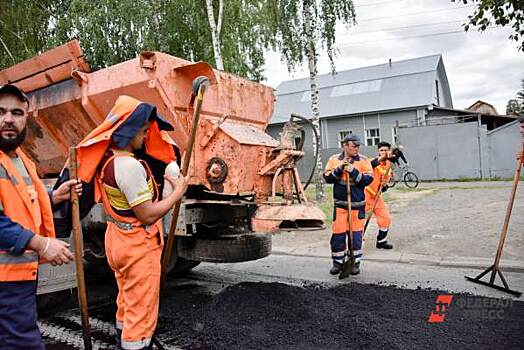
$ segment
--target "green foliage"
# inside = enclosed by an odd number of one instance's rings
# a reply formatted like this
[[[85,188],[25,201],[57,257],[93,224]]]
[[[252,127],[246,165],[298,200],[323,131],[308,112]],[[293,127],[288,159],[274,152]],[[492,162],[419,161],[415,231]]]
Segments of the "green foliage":
[[[506,112],[504,112],[508,115],[512,114],[519,113],[522,111],[522,104],[516,99],[509,99],[506,106]]]
[[[44,0],[33,1],[3,0],[0,9],[0,70],[75,38],[79,39],[87,60],[95,70],[136,57],[142,50],[156,50],[194,61],[203,60],[214,64],[211,34],[206,12],[205,0]],[[311,5],[314,41],[320,43],[320,50],[324,48],[333,64],[336,22],[340,21],[348,26],[355,23],[355,11],[351,1],[337,0],[227,0],[224,4],[224,17],[220,40],[225,70],[255,80],[263,79],[264,52],[268,49],[278,49],[282,54],[283,60],[291,70],[306,60],[303,19],[303,4]]]
[[[311,22],[313,30],[312,34],[314,42],[320,43],[320,49],[323,49],[327,53],[333,70],[334,70],[333,60],[336,53],[334,46],[336,39],[335,31],[337,22],[341,22],[348,27],[356,23],[355,18],[356,16],[353,2],[348,0],[267,0],[268,6],[273,9],[272,18],[270,18],[273,27],[277,34],[277,47],[282,54],[282,58],[291,71],[305,62],[307,57],[306,36],[304,25],[304,6],[310,6],[312,15]]]
[[[21,61],[47,49],[64,43],[74,38],[78,38],[88,61],[94,69],[106,67],[136,57],[142,50],[152,50],[165,52],[188,60],[214,62],[211,35],[205,7],[205,0],[70,0],[14,1],[3,2],[1,7],[0,38],[4,40],[9,39],[4,48],[0,40],[0,69]],[[222,52],[226,70],[242,76],[257,80],[263,79],[264,51],[270,47],[274,47],[274,36],[272,31],[268,29],[268,10],[263,0],[255,1],[229,0],[225,2],[223,26],[221,36]],[[13,35],[9,36],[9,31],[13,31],[22,37],[20,41]],[[9,50],[12,54],[12,59],[9,54],[5,55]]]
[[[478,5],[473,15],[468,16],[469,22],[463,26],[466,31],[468,31],[470,27],[477,27],[478,31],[483,31],[494,25],[499,26],[503,26],[510,25],[514,31],[508,38],[515,41],[519,44],[518,50],[524,51],[524,1],[520,0],[451,0],[454,2],[473,3]]]
[[[54,0],[42,0],[33,3],[24,1],[14,0],[1,0],[0,9],[0,69],[29,58],[39,53],[45,48],[48,37],[48,32],[50,11],[53,7]]]

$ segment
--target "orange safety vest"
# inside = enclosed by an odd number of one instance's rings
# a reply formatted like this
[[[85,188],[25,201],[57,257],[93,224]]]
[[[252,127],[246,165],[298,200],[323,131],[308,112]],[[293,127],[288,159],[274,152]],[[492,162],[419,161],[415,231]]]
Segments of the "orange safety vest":
[[[16,152],[25,166],[35,188],[38,202],[32,202],[28,189],[22,176],[16,168],[8,155],[0,150],[0,197],[5,215],[28,230],[41,236],[54,238],[55,235],[51,205],[47,191],[44,185],[38,177],[35,164],[18,148]],[[0,251],[0,282],[17,281],[27,281],[36,280],[38,267],[38,257],[35,251],[27,250],[22,255],[15,255],[7,251]]]
[[[386,160],[385,164],[381,163],[373,169],[373,182],[368,186],[364,189],[371,195],[375,196],[381,183],[388,183],[392,176],[392,171],[387,169],[391,169],[391,162],[388,160]]]
[[[100,163],[105,155],[110,146],[112,133],[131,116],[133,112],[142,102],[131,97],[123,95],[118,98],[104,122],[89,133],[77,146],[78,176],[84,182],[91,182],[96,173]],[[173,147],[175,144],[166,131],[161,131],[156,121],[153,121],[148,132],[145,142],[146,153],[152,157],[167,164],[177,159]],[[95,202],[101,202],[102,189],[99,182],[95,180]]]

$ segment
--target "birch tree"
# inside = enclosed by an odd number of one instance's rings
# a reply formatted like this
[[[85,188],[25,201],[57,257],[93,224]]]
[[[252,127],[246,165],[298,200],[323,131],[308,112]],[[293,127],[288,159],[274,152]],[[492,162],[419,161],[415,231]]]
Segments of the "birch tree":
[[[335,48],[336,34],[336,25],[339,21],[348,27],[355,24],[356,15],[352,0],[271,0],[275,9],[275,21],[277,29],[277,45],[290,71],[307,61],[310,77],[311,111],[311,121],[320,136],[320,114],[318,85],[316,81],[317,71],[317,65],[319,50],[323,50],[327,53],[333,74],[335,70],[334,59],[336,52]],[[316,169],[316,201],[325,201],[324,182],[322,177],[323,169],[321,156],[319,156],[315,165]],[[319,143],[319,155],[321,155],[322,143]],[[314,151],[315,153],[317,145],[313,142]]]
[[[222,26],[224,1],[220,0],[218,2],[219,6],[218,11],[217,22],[215,22],[215,18],[213,4],[213,0],[206,0],[206,6],[208,19],[211,31],[212,41],[215,60],[216,68],[220,70],[224,70],[224,66],[221,52],[220,39],[220,34]]]

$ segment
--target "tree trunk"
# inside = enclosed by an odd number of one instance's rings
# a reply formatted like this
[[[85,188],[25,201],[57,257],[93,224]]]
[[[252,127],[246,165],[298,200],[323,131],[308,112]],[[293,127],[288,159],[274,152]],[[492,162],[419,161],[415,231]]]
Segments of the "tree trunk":
[[[312,7],[312,0],[304,0],[303,5],[304,29],[306,40],[306,50],[310,75],[311,106],[312,116],[311,121],[319,136],[318,153],[319,156],[315,165],[316,169],[316,200],[319,202],[325,202],[324,180],[322,175],[323,171],[321,151],[322,149],[322,139],[320,131],[319,108],[318,88],[316,80],[317,72],[317,56],[315,46],[313,31],[311,7]],[[317,149],[317,144],[313,141],[313,153],[315,153]]]
[[[212,0],[206,0],[207,13],[211,31],[213,48],[216,66],[216,68],[220,70],[224,70],[223,59],[222,59],[220,43],[220,34],[222,25],[223,9],[223,0],[219,0],[219,10],[217,22],[215,22],[213,6]]]

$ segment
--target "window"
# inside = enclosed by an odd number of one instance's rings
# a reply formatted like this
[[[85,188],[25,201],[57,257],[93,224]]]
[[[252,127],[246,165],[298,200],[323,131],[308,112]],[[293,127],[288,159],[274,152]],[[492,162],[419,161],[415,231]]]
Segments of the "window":
[[[343,96],[354,95],[379,91],[381,88],[382,80],[381,79],[377,80],[374,80],[340,85],[333,87],[330,96],[333,97],[339,97]]]
[[[396,127],[394,125],[392,128],[392,140],[394,145],[398,144],[398,131]]]
[[[394,126],[392,128],[392,141],[394,145],[398,144],[399,143],[398,132],[398,128]],[[404,124],[405,125],[399,125],[399,128],[406,127],[408,126]]]
[[[352,134],[352,131],[350,130],[344,130],[342,131],[338,131],[338,138],[340,147],[342,147],[342,142],[344,138],[350,134]]]
[[[379,128],[374,128],[372,129],[366,129],[366,146],[377,146],[380,141],[380,132]]]
[[[435,80],[435,93],[433,101],[434,99],[434,104],[440,106],[439,86],[438,81],[439,80]]]

